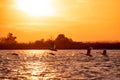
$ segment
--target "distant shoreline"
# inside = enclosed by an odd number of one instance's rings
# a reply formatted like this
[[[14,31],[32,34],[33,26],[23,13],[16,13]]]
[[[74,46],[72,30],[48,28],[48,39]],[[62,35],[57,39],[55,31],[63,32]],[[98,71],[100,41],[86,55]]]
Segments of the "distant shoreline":
[[[25,49],[39,49],[37,50],[42,49],[49,49],[54,48],[54,45],[56,49],[88,49],[89,47],[93,47],[93,49],[120,49],[120,42],[112,42],[114,43],[110,42],[112,43],[108,42],[78,42],[74,41],[70,38],[68,38],[63,34],[59,34],[55,40],[51,39],[46,40],[42,39],[34,41],[35,42],[23,43],[18,43],[16,40],[17,37],[12,34],[13,33],[8,33],[8,36],[0,39],[0,49],[2,50],[7,49],[12,50],[10,49],[14,50],[17,49],[15,50],[20,49],[20,50]]]

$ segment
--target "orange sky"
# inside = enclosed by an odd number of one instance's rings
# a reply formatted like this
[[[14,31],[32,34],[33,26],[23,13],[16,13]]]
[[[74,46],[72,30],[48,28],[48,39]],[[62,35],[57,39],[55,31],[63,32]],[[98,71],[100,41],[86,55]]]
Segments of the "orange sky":
[[[65,34],[66,36],[71,38],[75,41],[120,41],[120,0],[51,0],[56,11],[56,14],[51,16],[42,16],[34,17],[27,14],[17,8],[15,4],[15,0],[0,0],[0,37],[5,36],[6,36],[8,32],[10,32],[17,36],[17,40],[21,42],[34,41],[43,38],[47,39],[51,37],[56,38],[57,35],[61,33]]]

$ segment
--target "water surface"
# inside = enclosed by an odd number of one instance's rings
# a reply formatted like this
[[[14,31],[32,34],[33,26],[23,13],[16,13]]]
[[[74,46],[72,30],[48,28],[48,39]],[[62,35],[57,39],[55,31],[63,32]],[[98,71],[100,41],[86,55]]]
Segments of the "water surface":
[[[58,50],[57,52],[46,50],[0,50],[0,80],[120,80],[120,50],[108,50],[107,52],[109,57],[105,57],[100,54],[101,51],[102,53],[102,50],[92,50],[92,53],[93,57],[89,57],[84,54],[86,54],[86,50]]]

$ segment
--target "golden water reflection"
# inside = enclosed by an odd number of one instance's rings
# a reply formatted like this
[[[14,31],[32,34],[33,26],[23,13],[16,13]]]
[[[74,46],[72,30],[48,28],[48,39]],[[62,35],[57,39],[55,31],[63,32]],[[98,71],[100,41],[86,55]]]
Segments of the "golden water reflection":
[[[24,67],[26,68],[25,72],[26,71],[28,75],[27,78],[27,79],[34,80],[40,80],[40,79],[44,80],[55,77],[55,75],[51,75],[50,72],[53,70],[48,66],[48,62],[45,61],[45,60],[48,56],[46,55],[50,52],[49,51],[45,51],[43,50],[39,51],[41,50],[30,50],[26,52],[30,54],[27,54],[26,57],[26,61]]]
[[[48,66],[44,63],[40,62],[36,61],[38,62],[30,62],[26,64],[28,65],[24,66],[30,71],[27,72],[32,74],[29,76],[32,80],[39,80],[39,78],[43,71],[44,72],[46,70],[46,66]]]
[[[22,52],[22,50],[19,52],[13,51],[4,55],[5,56],[2,56],[3,59],[0,58],[1,63],[0,64],[0,78],[3,78],[4,80],[11,79],[26,80],[42,80],[40,79],[44,80],[55,77],[55,74],[52,74],[51,75],[51,70],[52,72],[53,73],[53,71],[55,72],[54,68],[50,67],[49,68],[49,63],[48,61],[52,59],[48,59],[49,55],[48,57],[49,50],[45,51],[46,50],[23,50]]]
[[[0,50],[0,80],[115,80],[119,80],[120,68],[119,70],[120,62],[120,51],[117,51],[112,53],[112,51],[110,52],[109,57],[110,58],[107,58],[98,54],[96,54],[97,50],[93,52],[93,56],[95,57],[89,57],[83,54],[81,54],[79,50],[75,51],[76,50],[60,50],[56,52],[52,52],[48,50],[4,50]],[[111,77],[107,76],[109,75],[113,77]],[[83,52],[85,52],[84,50]]]

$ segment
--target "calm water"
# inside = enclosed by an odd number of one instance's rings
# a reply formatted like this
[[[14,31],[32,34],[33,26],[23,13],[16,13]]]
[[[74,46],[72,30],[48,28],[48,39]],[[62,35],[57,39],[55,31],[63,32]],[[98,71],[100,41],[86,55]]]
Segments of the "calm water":
[[[0,80],[120,80],[120,50],[109,50],[107,51],[109,58],[107,57],[102,56],[99,52],[102,52],[102,50],[93,50],[92,53],[93,57],[89,57],[83,54],[87,53],[86,52],[86,50],[58,50],[57,52],[46,50],[0,50]]]

